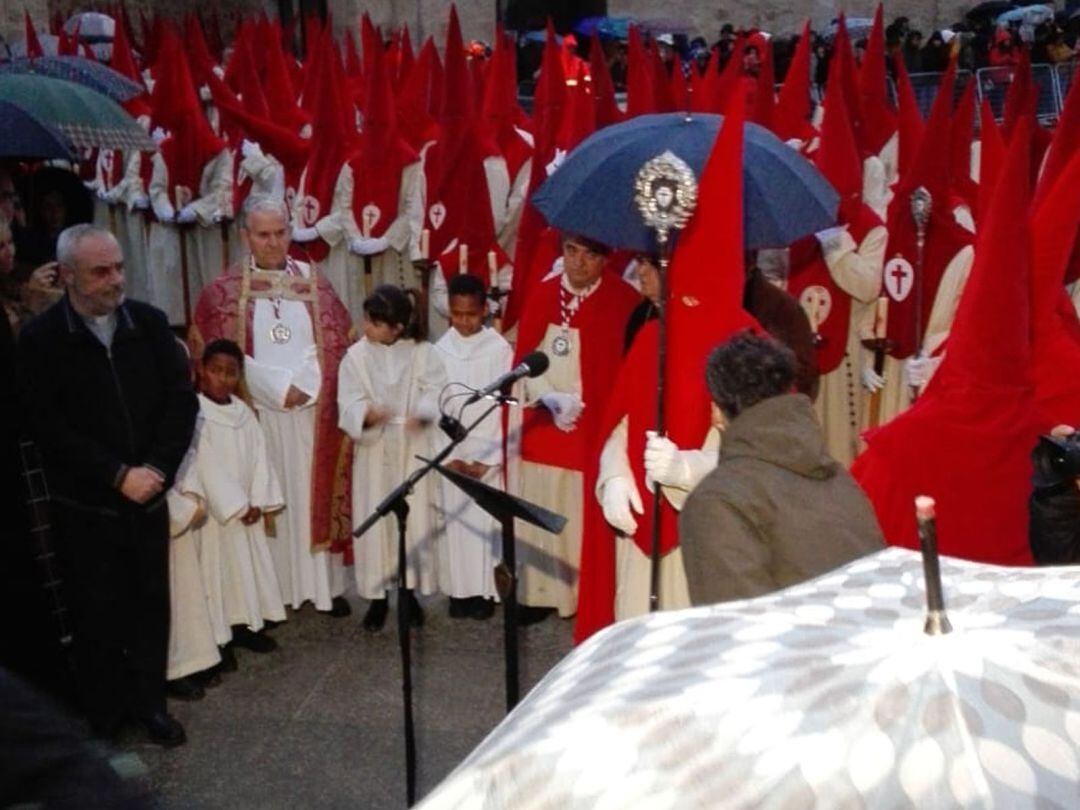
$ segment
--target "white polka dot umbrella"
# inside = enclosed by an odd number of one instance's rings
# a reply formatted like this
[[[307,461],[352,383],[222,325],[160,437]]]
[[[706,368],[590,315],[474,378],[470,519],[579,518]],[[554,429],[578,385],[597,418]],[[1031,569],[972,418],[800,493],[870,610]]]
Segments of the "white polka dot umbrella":
[[[1076,808],[1080,803],[1080,568],[1008,569],[943,558],[940,563],[951,634],[933,636],[923,633],[926,606],[921,556],[895,547],[859,560],[813,581],[762,598],[649,616],[615,625],[589,641],[561,662],[425,801],[422,808],[747,808],[919,807]]]

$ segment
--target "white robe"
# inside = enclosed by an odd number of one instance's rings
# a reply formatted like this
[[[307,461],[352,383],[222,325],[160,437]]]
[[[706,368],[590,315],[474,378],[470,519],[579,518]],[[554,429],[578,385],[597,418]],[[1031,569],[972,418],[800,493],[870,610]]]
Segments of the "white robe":
[[[410,415],[433,421],[438,417],[438,398],[447,381],[443,365],[432,344],[402,338],[391,345],[373,343],[364,338],[349,349],[340,365],[338,390],[339,426],[355,442],[352,487],[353,520],[358,526],[384,498],[419,464],[415,455],[431,456],[435,451],[437,427],[432,424],[415,433],[407,430],[405,423]],[[439,491],[431,473],[420,481],[409,498],[410,509],[407,525],[407,586],[428,595],[437,589],[436,569],[438,528],[432,507]],[[398,531],[396,518],[389,515],[354,541],[355,576],[359,595],[366,599],[379,599],[396,586],[398,575]],[[365,416],[373,406],[390,412],[390,418],[378,426],[364,427]]]
[[[367,236],[364,223],[357,223],[353,210],[354,174],[348,162],[342,168],[338,178],[331,211],[314,225],[320,236],[331,248],[322,268],[354,320],[361,320],[363,302],[375,286],[386,284],[407,288],[420,288],[421,280],[411,262],[419,258],[418,245],[423,222],[422,169],[418,161],[403,168],[397,210],[392,212],[382,212],[374,225],[382,225],[381,217],[394,216],[393,220],[382,234],[389,244],[387,251],[370,256],[371,278],[367,280],[365,272],[365,258],[350,252],[350,241]]]
[[[332,599],[344,593],[344,576],[340,554],[311,550],[311,473],[314,448],[316,405],[321,384],[321,373],[311,317],[303,301],[281,300],[279,308],[281,319],[292,331],[291,339],[285,344],[276,344],[270,338],[270,330],[277,321],[272,300],[261,298],[255,300],[252,330],[253,355],[245,359],[245,381],[254,403],[266,438],[268,455],[282,486],[286,508],[276,521],[276,538],[269,542],[284,603],[298,609],[305,601],[312,601],[318,610],[327,611],[332,608]],[[308,394],[310,399],[302,406],[286,410],[283,403],[291,385]],[[304,277],[310,276],[310,267],[302,262],[296,262]]]
[[[134,208],[135,199],[145,193],[140,172],[142,156],[139,152],[124,153],[105,149],[99,151],[96,184],[98,194],[95,204],[94,223],[111,231],[120,245],[125,261],[125,293],[127,297],[141,301],[149,301],[147,257],[148,226],[145,212]],[[118,182],[111,183],[113,160],[124,160],[124,173]]]
[[[229,264],[224,235],[229,227],[220,221],[232,219],[232,153],[226,148],[207,163],[202,172],[198,197],[190,201],[197,215],[196,223],[183,226],[168,222],[154,221],[151,226],[148,244],[148,288],[149,302],[164,310],[172,325],[187,324],[189,313],[184,311],[181,241],[183,236],[189,289],[188,302],[193,311],[203,287],[217,278]],[[153,155],[153,172],[148,192],[152,202],[159,207],[166,202],[178,212],[181,208],[170,184],[168,168],[160,152]],[[235,246],[230,244],[227,252],[235,252]]]
[[[441,503],[435,506],[446,530],[439,547],[439,586],[446,595],[459,598],[478,596],[496,598],[493,570],[501,559],[501,526],[448,479],[440,477]],[[451,327],[437,342],[436,348],[445,366],[449,382],[462,384],[471,388],[481,388],[511,369],[514,349],[496,332],[488,327],[467,338]],[[481,482],[502,489],[503,434],[501,409],[497,409],[479,423],[447,459],[482,463],[490,467]],[[457,409],[448,403],[448,409],[467,427],[491,407],[490,401],[484,400],[467,406],[460,416]],[[441,448],[448,444],[445,440],[438,442]]]
[[[189,451],[177,474],[177,484],[165,494],[170,520],[169,572],[170,588],[170,622],[166,676],[168,680],[175,680],[213,667],[221,661],[215,638],[199,564],[197,542],[192,528],[204,517],[204,500],[193,474],[193,454]]]
[[[209,518],[197,532],[200,563],[216,640],[220,646],[232,639],[231,625],[245,625],[253,631],[261,630],[265,620],[284,621],[285,611],[262,519],[247,527],[240,520],[251,506],[269,514],[280,511],[284,504],[277,478],[268,460],[264,435],[252,410],[241,400],[234,398],[224,406],[199,394],[200,414],[195,437],[195,471],[207,502]]]

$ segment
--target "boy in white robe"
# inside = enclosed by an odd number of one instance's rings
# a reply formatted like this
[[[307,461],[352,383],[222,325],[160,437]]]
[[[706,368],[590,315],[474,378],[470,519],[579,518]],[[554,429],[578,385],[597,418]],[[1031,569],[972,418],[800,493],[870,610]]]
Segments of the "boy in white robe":
[[[497,522],[447,479],[440,477],[441,507],[436,506],[446,529],[439,546],[439,588],[450,597],[450,617],[486,619],[493,616],[495,593],[493,570],[501,558],[501,529]],[[471,275],[457,275],[448,284],[450,328],[436,343],[436,348],[445,366],[449,382],[475,389],[482,388],[511,369],[514,349],[498,332],[484,325],[486,294],[482,281]],[[444,463],[447,468],[499,488],[502,483],[503,441],[502,414],[496,410],[479,423]],[[482,400],[453,413],[462,424],[470,425],[492,406],[489,401]]]
[[[339,426],[354,442],[352,501],[354,523],[361,524],[375,508],[418,464],[415,455],[431,456],[437,446],[434,423],[438,414],[438,398],[446,383],[446,372],[432,344],[424,342],[414,294],[389,285],[380,285],[364,303],[364,337],[350,348],[340,364],[338,390]],[[398,530],[395,517],[389,515],[354,541],[355,575],[359,596],[372,601],[362,625],[371,632],[383,627],[388,610],[387,594],[398,582]],[[439,492],[431,475],[421,480],[409,498],[411,507],[407,527],[407,586],[412,593],[409,607],[413,624],[422,625],[423,615],[414,593],[432,594],[437,588],[436,555],[437,524],[430,506]]]
[[[236,395],[242,372],[244,355],[238,345],[222,338],[209,343],[203,353],[199,397],[200,413],[196,430],[194,474],[206,497],[208,520],[198,532],[200,562],[215,639],[222,648],[231,643],[261,653],[274,651],[276,643],[262,632],[266,620],[278,622],[286,620],[283,602],[262,519],[285,508],[280,487],[268,459],[265,438],[253,410]]]

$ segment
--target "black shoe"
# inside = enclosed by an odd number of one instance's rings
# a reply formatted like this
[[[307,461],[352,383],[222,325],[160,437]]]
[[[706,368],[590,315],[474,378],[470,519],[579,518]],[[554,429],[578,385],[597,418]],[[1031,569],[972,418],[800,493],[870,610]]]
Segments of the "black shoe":
[[[327,615],[333,618],[341,618],[350,616],[352,612],[348,601],[342,596],[333,597],[332,604],[332,608],[328,611],[323,611],[324,615]]]
[[[141,718],[140,722],[146,731],[151,742],[166,748],[173,748],[186,742],[186,734],[182,725],[174,718],[166,712],[159,712],[149,716]]]
[[[205,697],[205,692],[203,686],[199,684],[196,678],[190,676],[171,680],[166,682],[166,692],[169,697],[179,700],[186,701],[195,701],[200,700]]]
[[[276,641],[263,633],[251,631],[247,626],[233,626],[233,645],[241,647],[260,654],[273,652],[279,648]]]
[[[465,598],[449,597],[449,618],[462,619],[471,616],[471,602],[470,598]]]
[[[371,632],[378,632],[384,627],[388,612],[388,600],[385,598],[370,601],[370,605],[362,621],[363,628]]]
[[[423,626],[424,622],[424,613],[414,592],[409,591],[408,613],[410,625],[414,628],[419,628]]]
[[[479,620],[489,620],[494,614],[495,608],[495,604],[493,599],[476,596],[471,599],[469,616],[474,619]]]
[[[238,664],[231,643],[219,648],[221,656],[221,661],[218,666],[218,670],[223,673],[235,672],[238,668]]]
[[[555,608],[547,607],[536,607],[521,605],[517,605],[517,624],[520,626],[527,626],[536,624],[545,620],[556,612]]]

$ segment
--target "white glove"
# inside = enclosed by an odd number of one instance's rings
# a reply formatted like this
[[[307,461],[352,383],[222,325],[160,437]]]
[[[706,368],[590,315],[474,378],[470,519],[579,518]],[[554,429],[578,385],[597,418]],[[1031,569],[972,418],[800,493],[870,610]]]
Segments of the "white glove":
[[[295,228],[292,233],[292,242],[305,243],[313,241],[319,237],[317,229],[313,227],[307,228]]]
[[[646,444],[644,454],[644,463],[647,484],[651,487],[654,483],[686,490],[690,489],[691,481],[691,470],[678,446],[665,436],[660,436],[654,431],[646,431]]]
[[[785,145],[797,152],[801,151],[804,145],[804,141],[798,138],[792,138],[785,141]]]
[[[863,386],[871,393],[876,393],[880,391],[885,387],[886,381],[884,376],[877,373],[871,364],[867,364],[862,368],[861,377]]]
[[[171,203],[166,201],[162,202],[155,202],[152,207],[154,215],[159,221],[166,222],[172,222],[176,216],[176,212]]]
[[[370,256],[382,253],[389,248],[389,242],[385,237],[369,238],[360,237],[352,239],[349,244],[350,252],[360,256]]]
[[[109,198],[109,191],[103,186],[98,185],[95,190],[96,196],[101,200],[106,202]]]
[[[914,388],[921,388],[927,384],[935,372],[940,363],[941,357],[927,357],[913,356],[906,361],[904,367],[904,375],[905,383]]]
[[[195,210],[191,204],[187,204],[176,214],[176,222],[179,224],[189,224],[197,222],[197,215]]]
[[[540,402],[552,413],[555,424],[559,429],[568,432],[574,429],[575,425],[585,406],[577,395],[560,392],[550,392],[540,397]]]
[[[241,144],[241,153],[244,158],[248,158],[254,155],[262,155],[263,153],[261,147],[258,143],[245,138]]]
[[[637,529],[637,522],[632,513],[643,514],[643,505],[641,496],[635,483],[632,479],[622,476],[616,476],[606,481],[603,486],[600,501],[605,520],[620,533],[627,536],[633,536]]]
[[[153,129],[151,133],[151,137],[155,144],[159,146],[168,137],[168,133],[160,126]]]
[[[150,200],[147,194],[140,193],[133,197],[130,204],[132,209],[141,210],[145,210],[150,208]]]

